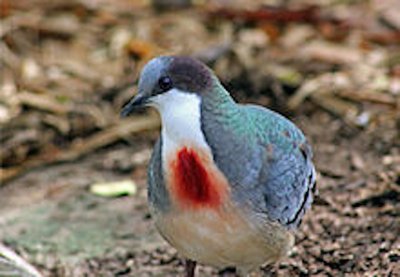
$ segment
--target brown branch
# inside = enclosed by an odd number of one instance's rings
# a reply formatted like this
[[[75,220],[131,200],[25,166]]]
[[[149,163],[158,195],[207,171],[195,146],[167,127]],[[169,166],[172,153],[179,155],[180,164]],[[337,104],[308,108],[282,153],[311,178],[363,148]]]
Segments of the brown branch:
[[[8,168],[0,168],[0,185],[28,171],[36,168],[61,162],[71,162],[88,154],[97,149],[113,143],[117,140],[132,134],[154,129],[158,128],[160,124],[159,119],[153,116],[142,116],[123,120],[116,125],[108,129],[99,132],[84,140],[75,140],[67,150],[61,150],[58,148],[53,148],[30,159],[23,163],[22,165]]]
[[[249,22],[267,21],[286,22],[315,22],[320,20],[319,9],[314,6],[308,7],[301,9],[295,10],[285,9],[287,8],[272,7],[268,6],[257,10],[244,10],[225,8],[220,8],[216,10],[210,12],[210,15],[217,18],[236,19],[243,20]]]
[[[358,102],[368,102],[380,104],[387,105],[394,107],[396,107],[397,103],[395,97],[389,94],[382,93],[378,92],[368,91],[342,91],[334,93],[342,98],[344,98]]]

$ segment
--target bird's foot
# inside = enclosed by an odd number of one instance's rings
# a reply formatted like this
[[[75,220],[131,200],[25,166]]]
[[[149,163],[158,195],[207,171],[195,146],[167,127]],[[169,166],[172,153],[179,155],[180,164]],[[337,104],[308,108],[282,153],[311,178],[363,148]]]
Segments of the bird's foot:
[[[185,262],[185,277],[194,277],[195,275],[196,262],[192,260],[186,259]]]
[[[235,267],[228,267],[224,269],[223,269],[218,272],[218,276],[223,277],[236,277],[238,276],[237,271]]]

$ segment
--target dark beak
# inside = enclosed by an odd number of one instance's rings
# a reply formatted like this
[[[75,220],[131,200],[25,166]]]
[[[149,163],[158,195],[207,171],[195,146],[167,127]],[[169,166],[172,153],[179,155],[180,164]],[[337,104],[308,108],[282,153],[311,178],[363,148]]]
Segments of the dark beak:
[[[132,111],[138,108],[142,107],[148,103],[148,101],[147,97],[145,97],[139,94],[130,100],[123,108],[120,114],[121,117],[125,117],[129,115]]]

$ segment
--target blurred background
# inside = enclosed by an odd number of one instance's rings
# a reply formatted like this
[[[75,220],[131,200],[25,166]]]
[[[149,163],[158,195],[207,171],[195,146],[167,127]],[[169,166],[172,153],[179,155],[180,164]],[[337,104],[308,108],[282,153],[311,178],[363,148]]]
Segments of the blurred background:
[[[140,69],[152,57],[163,54],[177,54],[197,57],[213,68],[237,101],[264,105],[287,116],[301,127],[313,146],[318,176],[319,195],[297,234],[297,244],[287,260],[262,270],[266,276],[400,276],[400,0],[283,0],[279,1],[177,0],[1,0],[0,5],[0,164],[0,276],[146,276],[176,276],[184,270],[176,252],[161,239],[153,227],[146,203],[146,168],[153,144],[159,134],[159,118],[153,110],[143,110],[126,119],[120,119],[119,112],[124,103],[134,95]],[[217,270],[202,266],[198,276],[218,276]]]

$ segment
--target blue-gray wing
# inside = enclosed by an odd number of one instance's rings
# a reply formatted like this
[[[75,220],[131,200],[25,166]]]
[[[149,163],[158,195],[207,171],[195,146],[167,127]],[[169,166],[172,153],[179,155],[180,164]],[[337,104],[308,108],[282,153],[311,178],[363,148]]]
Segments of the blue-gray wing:
[[[263,198],[260,208],[265,211],[270,219],[279,221],[282,224],[291,228],[297,227],[301,222],[302,218],[311,205],[313,198],[313,194],[315,190],[315,170],[311,160],[312,155],[311,150],[307,143],[304,142],[294,147],[292,152],[280,153],[279,149],[273,150],[276,156],[267,154],[266,160],[259,176],[259,190]]]
[[[255,124],[264,125],[263,128],[258,128],[258,146],[260,149],[262,164],[258,178],[258,185],[255,190],[258,195],[259,202],[254,204],[259,211],[267,214],[270,219],[278,221],[289,228],[294,228],[299,225],[307,209],[309,209],[313,200],[313,194],[315,190],[316,175],[314,166],[312,162],[312,152],[311,148],[303,134],[293,123],[276,113],[255,107],[247,107],[253,109]]]
[[[212,150],[214,161],[227,178],[231,186],[233,200],[240,205],[250,207],[250,210],[256,214],[278,222],[290,229],[298,226],[305,212],[311,205],[315,183],[315,171],[312,162],[312,151],[303,134],[294,124],[282,116],[270,110],[258,106],[248,105],[238,105],[237,113],[223,119],[216,116],[209,116],[210,111],[204,112],[202,116],[202,127],[205,138]]]

